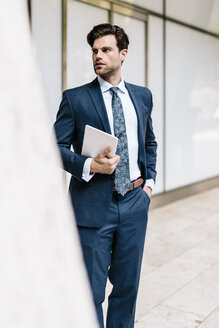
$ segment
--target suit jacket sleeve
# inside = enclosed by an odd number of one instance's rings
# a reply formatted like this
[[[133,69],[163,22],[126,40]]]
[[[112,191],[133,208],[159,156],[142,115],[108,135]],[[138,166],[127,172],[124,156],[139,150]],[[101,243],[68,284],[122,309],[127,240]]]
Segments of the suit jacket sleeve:
[[[157,144],[153,130],[151,114],[153,106],[152,95],[150,91],[150,99],[151,97],[150,106],[150,110],[147,122],[147,128],[145,144],[146,152],[147,173],[146,179],[153,179],[155,182],[157,173],[156,170],[157,150]]]
[[[55,132],[58,146],[60,151],[64,169],[75,177],[82,182],[82,175],[84,163],[87,158],[70,150],[74,136],[75,130],[75,123],[74,116],[70,101],[68,95],[64,91],[62,100],[59,109],[54,127]]]

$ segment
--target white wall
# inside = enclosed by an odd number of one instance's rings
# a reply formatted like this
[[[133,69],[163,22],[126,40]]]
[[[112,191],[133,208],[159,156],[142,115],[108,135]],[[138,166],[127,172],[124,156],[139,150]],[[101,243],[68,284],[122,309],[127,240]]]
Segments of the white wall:
[[[51,122],[54,122],[56,113],[59,105],[61,94],[61,44],[61,0],[48,0],[44,1],[32,0],[32,8],[31,12],[32,20],[32,25],[33,43],[39,68],[41,75],[43,85]]]
[[[173,23],[167,23],[166,66],[166,185],[168,190],[179,187],[208,178],[219,175],[219,158],[218,154],[219,146],[219,40],[215,38],[182,26],[177,25]]]

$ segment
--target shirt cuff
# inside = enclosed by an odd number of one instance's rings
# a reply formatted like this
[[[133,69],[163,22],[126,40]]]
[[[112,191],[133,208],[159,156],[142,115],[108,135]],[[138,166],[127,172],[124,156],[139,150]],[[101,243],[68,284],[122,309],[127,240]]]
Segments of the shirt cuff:
[[[147,179],[145,183],[145,187],[146,186],[152,189],[153,190],[155,183],[153,179]]]
[[[93,159],[94,158],[87,158],[85,161],[83,168],[82,175],[82,179],[86,181],[87,182],[91,180],[91,179],[94,175],[95,174],[90,174],[90,166]]]

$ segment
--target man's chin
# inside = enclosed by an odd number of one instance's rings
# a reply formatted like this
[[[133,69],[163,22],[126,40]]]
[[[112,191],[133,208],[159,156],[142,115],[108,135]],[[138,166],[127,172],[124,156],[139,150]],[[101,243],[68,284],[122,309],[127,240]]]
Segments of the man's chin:
[[[101,68],[95,68],[95,72],[97,75],[101,75],[104,74],[104,70]]]
[[[100,67],[98,68],[94,67],[95,72],[96,74],[101,76],[102,75],[106,75],[110,72],[109,71],[106,67]]]
[[[95,69],[95,73],[99,76],[103,78],[106,78],[109,74],[110,73],[103,71],[105,70],[100,69],[97,69],[96,71]]]

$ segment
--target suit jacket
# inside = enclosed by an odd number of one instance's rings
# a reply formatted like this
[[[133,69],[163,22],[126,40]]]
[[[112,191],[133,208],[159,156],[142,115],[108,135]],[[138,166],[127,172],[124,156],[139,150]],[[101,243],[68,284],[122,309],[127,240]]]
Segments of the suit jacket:
[[[87,157],[81,155],[85,125],[87,124],[108,133],[111,133],[109,122],[101,90],[97,78],[88,84],[75,88],[67,90],[63,93],[63,96],[54,126],[58,144],[61,154],[64,169],[73,175],[70,182],[69,190],[76,217],[77,224],[81,226],[94,227],[100,227],[106,219],[110,202],[112,200],[114,180],[114,175],[100,174],[96,173],[90,181],[86,182],[82,179],[82,175],[84,163]],[[152,96],[149,89],[131,84],[125,83],[127,89],[134,105],[136,111],[138,123],[138,140],[139,144],[138,157],[138,164],[144,181],[151,178],[155,180],[156,176],[156,151],[157,145],[153,131],[151,118],[152,104]],[[74,152],[70,150],[72,144]]]

